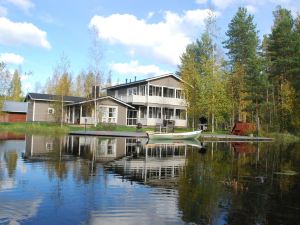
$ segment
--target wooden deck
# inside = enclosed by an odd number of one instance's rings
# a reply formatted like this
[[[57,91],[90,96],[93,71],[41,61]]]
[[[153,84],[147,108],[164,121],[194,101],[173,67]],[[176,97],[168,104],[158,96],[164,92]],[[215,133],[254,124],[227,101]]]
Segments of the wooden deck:
[[[224,140],[233,141],[231,140],[242,141],[273,141],[273,138],[261,137],[242,136],[236,135],[217,134],[206,134],[204,133],[199,136],[205,139],[211,139]]]
[[[146,138],[149,136],[144,132],[130,132],[110,131],[72,131],[68,134],[73,135],[81,135],[96,136],[123,137],[127,137]],[[234,141],[273,141],[273,139],[272,138],[260,137],[240,136],[236,135],[216,134],[209,134],[201,133],[200,137],[206,140],[213,140]]]
[[[121,137],[134,137],[143,138],[147,138],[148,136],[146,133],[142,132],[127,132],[109,131],[72,131],[68,133],[71,135],[81,135],[94,136],[98,136]]]

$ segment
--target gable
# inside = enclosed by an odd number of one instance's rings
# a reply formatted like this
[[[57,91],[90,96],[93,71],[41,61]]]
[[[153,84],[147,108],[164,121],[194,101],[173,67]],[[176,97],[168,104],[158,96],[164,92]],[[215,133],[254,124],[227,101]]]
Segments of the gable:
[[[168,76],[164,77],[152,80],[149,81],[149,84],[161,86],[164,86],[177,88],[181,88],[182,82],[178,79],[173,76]]]

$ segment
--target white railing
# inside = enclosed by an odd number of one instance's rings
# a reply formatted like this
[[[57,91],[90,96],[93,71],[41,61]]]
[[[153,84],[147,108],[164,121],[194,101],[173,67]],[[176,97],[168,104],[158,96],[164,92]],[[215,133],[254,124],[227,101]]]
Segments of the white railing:
[[[130,103],[145,103],[160,104],[173,105],[178,106],[176,105],[185,106],[187,105],[185,99],[172,98],[167,97],[155,96],[146,96],[136,95],[133,95],[129,96],[118,96],[119,99],[125,102]]]
[[[80,120],[80,124],[86,124],[84,123],[89,124],[94,124],[94,118],[92,117],[81,117]]]

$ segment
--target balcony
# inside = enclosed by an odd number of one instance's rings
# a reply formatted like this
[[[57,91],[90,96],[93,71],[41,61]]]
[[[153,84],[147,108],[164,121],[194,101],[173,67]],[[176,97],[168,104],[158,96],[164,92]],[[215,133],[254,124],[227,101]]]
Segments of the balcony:
[[[153,104],[167,105],[180,106],[185,106],[187,105],[185,99],[172,98],[157,96],[146,96],[136,95],[133,95],[129,96],[118,96],[119,99],[125,102],[135,104],[140,104],[144,105],[148,103]]]

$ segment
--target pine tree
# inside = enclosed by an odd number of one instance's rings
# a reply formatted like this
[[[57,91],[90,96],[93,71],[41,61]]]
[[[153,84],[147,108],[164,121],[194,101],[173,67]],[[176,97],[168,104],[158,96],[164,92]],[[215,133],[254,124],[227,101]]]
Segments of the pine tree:
[[[276,116],[280,131],[289,130],[292,128],[291,120],[293,122],[293,113],[295,110],[295,102],[290,100],[295,92],[294,83],[297,87],[296,82],[298,75],[297,71],[298,65],[297,52],[299,48],[297,41],[297,32],[294,31],[294,21],[290,10],[279,7],[274,12],[274,23],[271,34],[269,35],[268,40],[267,57],[269,58],[270,62],[269,76],[274,86],[275,96]]]
[[[253,16],[248,14],[246,8],[239,8],[235,16],[231,21],[227,33],[228,39],[224,42],[225,46],[228,50],[228,55],[230,62],[233,77],[231,79],[233,85],[237,84],[237,88],[239,92],[234,94],[238,110],[239,119],[241,119],[241,110],[248,112],[248,121],[250,115],[254,115],[254,113],[258,128],[259,125],[260,110],[264,97],[262,90],[264,90],[262,79],[263,79],[262,72],[262,60],[259,54],[259,43],[258,34]],[[236,76],[238,80],[234,82]],[[246,122],[246,117],[242,119]],[[253,118],[250,117],[253,123]],[[234,89],[235,85],[231,88]]]

